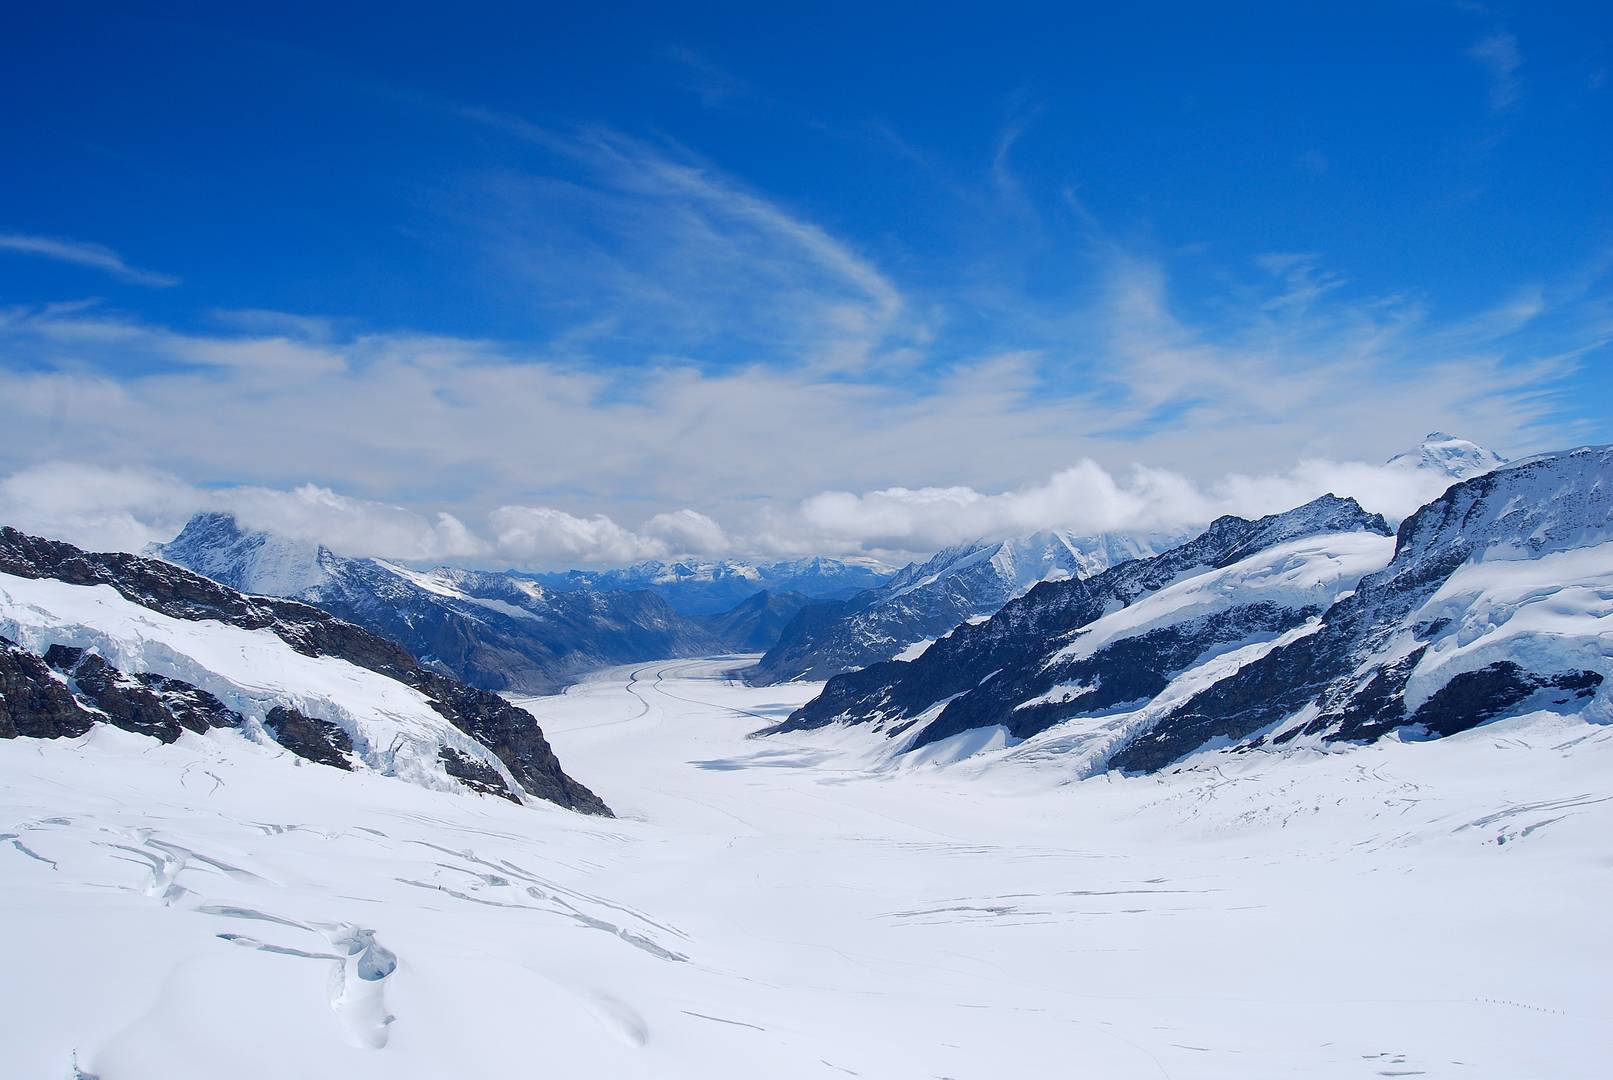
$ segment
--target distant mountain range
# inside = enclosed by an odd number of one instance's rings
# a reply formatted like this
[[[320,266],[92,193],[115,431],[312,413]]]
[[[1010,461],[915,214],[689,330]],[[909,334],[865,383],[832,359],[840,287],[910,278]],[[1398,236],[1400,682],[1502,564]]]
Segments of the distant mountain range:
[[[679,615],[659,596],[647,591],[555,591],[531,580],[508,574],[447,568],[421,572],[381,560],[342,557],[321,546],[242,529],[229,514],[203,514],[193,518],[173,541],[153,548],[156,555],[242,592],[298,599],[399,643],[423,664],[481,688],[538,694],[554,692],[588,671],[615,664],[732,651],[720,628]]]
[[[989,615],[1039,581],[1086,576],[1121,561],[1148,555],[1175,541],[1160,535],[1122,535],[1080,536],[1067,530],[1051,530],[1002,541],[981,541],[944,550],[921,564],[910,564],[887,581],[843,601],[816,604],[806,608],[782,630],[777,642],[744,677],[755,686],[797,680],[819,680],[899,656],[911,657],[964,621]]]
[[[379,773],[437,789],[468,790],[521,803],[536,798],[590,814],[610,815],[604,801],[565,773],[533,717],[494,694],[428,669],[392,642],[304,603],[241,593],[165,561],[122,554],[98,554],[0,527],[0,739],[77,737],[104,723],[172,743],[185,733],[226,729],[322,766]],[[291,574],[294,560],[281,560],[279,568]]]
[[[655,593],[680,614],[694,616],[720,614],[762,591],[797,594],[810,600],[847,598],[885,581],[895,570],[875,559],[814,557],[790,561],[755,563],[730,560],[667,563],[650,561],[623,568],[595,571],[573,570],[563,572],[516,575],[537,582],[553,592],[646,590]]]
[[[1560,452],[1492,469],[1489,457],[1436,455],[1434,467],[1484,471],[1455,485],[1402,522],[1392,539],[1385,521],[1349,500],[1328,497],[1258,521],[1222,517],[1198,538],[1151,558],[1115,566],[1090,578],[1040,584],[983,623],[963,624],[911,662],[885,662],[836,678],[776,731],[859,724],[884,732],[904,752],[947,759],[989,748],[1027,757],[1056,757],[1079,773],[1157,771],[1209,747],[1249,751],[1375,739],[1396,731],[1403,738],[1443,737],[1519,710],[1607,711],[1605,683],[1613,671],[1605,614],[1613,580],[1613,447]]]

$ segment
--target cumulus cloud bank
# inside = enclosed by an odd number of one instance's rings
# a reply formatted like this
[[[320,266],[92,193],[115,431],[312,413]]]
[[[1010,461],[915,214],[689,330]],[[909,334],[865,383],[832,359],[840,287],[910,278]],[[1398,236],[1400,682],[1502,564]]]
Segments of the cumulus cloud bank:
[[[803,501],[798,518],[824,548],[923,552],[984,537],[997,538],[1056,528],[1087,534],[1107,532],[1176,532],[1203,525],[1224,513],[1253,518],[1289,509],[1325,493],[1356,498],[1363,506],[1396,522],[1441,493],[1453,480],[1442,474],[1397,463],[1376,464],[1310,458],[1285,472],[1253,475],[1233,473],[1205,486],[1172,471],[1137,466],[1119,476],[1086,459],[1040,483],[991,495],[967,487],[891,488],[864,493],[826,492]]]
[[[1308,459],[1281,473],[1227,475],[1206,486],[1169,470],[1136,466],[1118,476],[1088,458],[1025,487],[989,494],[966,486],[880,489],[862,493],[828,491],[791,504],[768,505],[733,529],[692,508],[659,513],[632,529],[603,514],[581,515],[548,506],[502,505],[488,513],[480,529],[447,512],[423,513],[306,484],[286,491],[255,486],[204,490],[152,470],[52,463],[21,470],[0,481],[0,521],[90,547],[134,551],[174,536],[190,514],[206,510],[230,511],[246,527],[325,544],[340,553],[422,563],[445,562],[533,568],[616,565],[646,560],[727,556],[792,557],[806,554],[871,555],[892,559],[922,556],[945,546],[1057,528],[1081,532],[1187,532],[1224,513],[1255,517],[1291,508],[1326,492],[1350,496],[1395,522],[1444,490],[1451,478],[1397,461],[1384,464]]]

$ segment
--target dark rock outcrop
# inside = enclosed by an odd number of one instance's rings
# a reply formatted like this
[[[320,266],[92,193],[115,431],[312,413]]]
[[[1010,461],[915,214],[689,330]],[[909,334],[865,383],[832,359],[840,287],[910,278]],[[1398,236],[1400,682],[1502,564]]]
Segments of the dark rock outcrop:
[[[439,756],[446,772],[470,789],[479,793],[497,796],[518,803],[520,799],[510,790],[497,770],[485,762],[470,757],[451,747],[442,747]]]
[[[349,756],[353,749],[352,740],[342,728],[325,720],[309,717],[298,710],[284,706],[276,706],[267,714],[263,726],[278,743],[298,756],[310,761],[348,771],[353,770]]]
[[[64,680],[57,678],[42,658],[22,648],[8,638],[0,637],[0,739],[76,737],[87,732],[100,717],[83,708],[74,697]]]
[[[44,656],[46,664],[68,678],[76,696],[103,714],[112,725],[135,733],[154,737],[165,743],[175,742],[184,729],[151,689],[109,664],[97,654],[83,649],[52,644]]]

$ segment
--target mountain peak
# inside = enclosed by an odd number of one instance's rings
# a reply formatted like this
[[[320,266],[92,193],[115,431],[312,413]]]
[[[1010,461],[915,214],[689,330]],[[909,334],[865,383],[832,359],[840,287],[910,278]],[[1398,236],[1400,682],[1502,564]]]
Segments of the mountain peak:
[[[1423,471],[1436,472],[1456,480],[1465,480],[1491,471],[1505,464],[1505,459],[1492,450],[1469,440],[1441,431],[1429,432],[1419,445],[1395,455],[1388,460],[1388,465]]]
[[[172,542],[155,546],[151,553],[169,562],[184,566],[239,591],[250,594],[274,596],[295,596],[328,580],[327,551],[318,543],[290,538],[265,531],[245,531],[232,513],[207,512],[194,515]]]

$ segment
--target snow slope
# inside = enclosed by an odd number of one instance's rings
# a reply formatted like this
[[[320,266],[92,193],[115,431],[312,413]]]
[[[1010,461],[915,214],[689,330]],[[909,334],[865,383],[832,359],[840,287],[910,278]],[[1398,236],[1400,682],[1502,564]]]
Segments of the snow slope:
[[[1598,931],[1605,913],[1613,729],[1546,712],[1424,744],[1391,739],[1347,752],[1248,753],[1159,777],[1070,782],[1056,761],[1006,763],[986,753],[952,765],[870,761],[865,742],[833,728],[758,741],[747,734],[798,705],[813,686],[749,689],[722,679],[734,660],[625,668],[530,704],[563,753],[624,815],[613,821],[448,794],[323,768],[290,769],[234,734],[187,735],[157,754],[150,740],[103,727],[78,740],[0,742],[0,906],[7,930],[6,979],[0,979],[0,1076],[70,1078],[72,1067],[106,1080],[575,1076],[624,1078],[767,1077],[991,1080],[1073,1074],[1109,1080],[1430,1077],[1594,1079],[1613,1057],[1613,939]]]
[[[445,772],[439,752],[444,745],[485,763],[513,784],[508,771],[491,751],[447,722],[420,690],[335,657],[302,655],[269,629],[248,630],[224,623],[173,618],[127,600],[108,585],[80,586],[49,579],[30,580],[0,573],[0,634],[41,655],[53,644],[91,649],[125,672],[156,672],[206,690],[247,719],[265,742],[262,724],[272,708],[287,705],[340,726],[352,740],[354,753],[370,769],[432,788],[458,791],[459,785]]]

